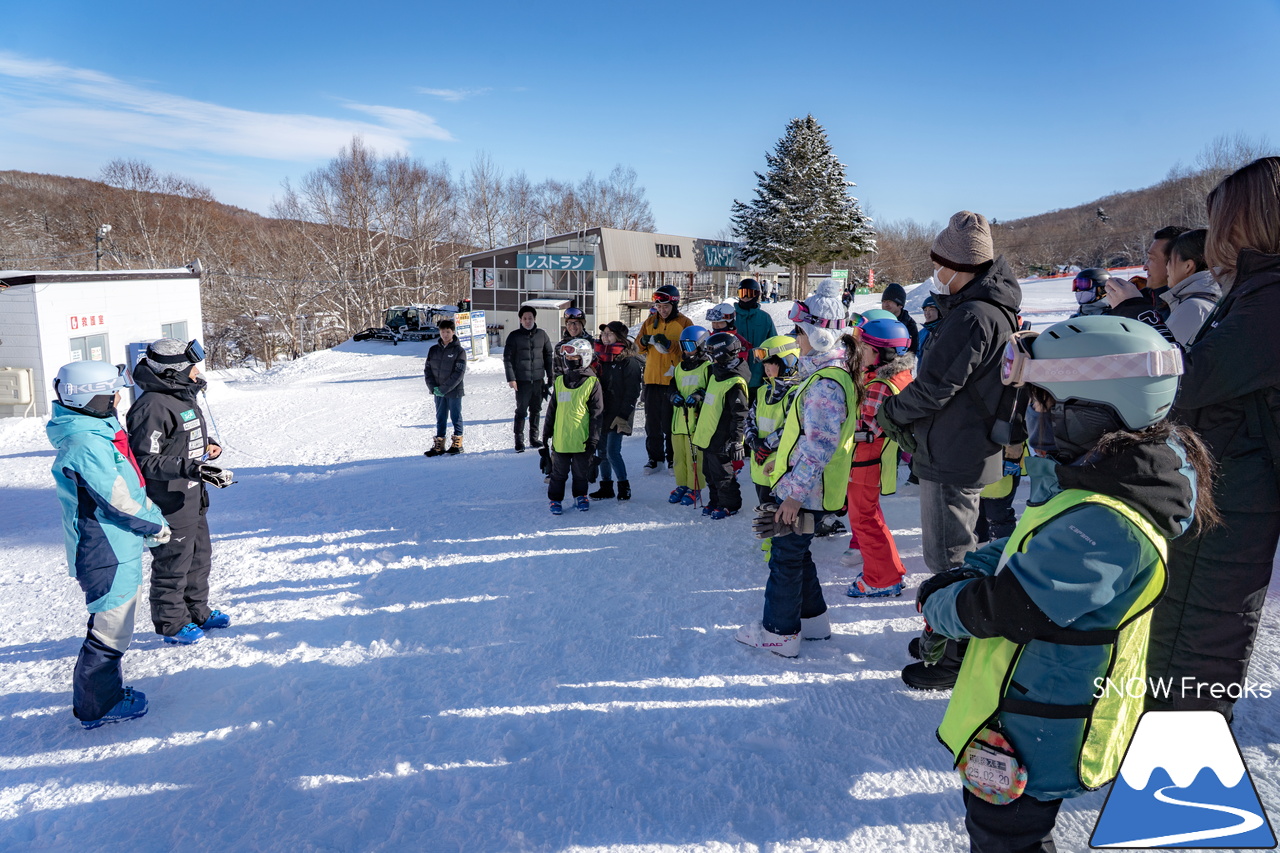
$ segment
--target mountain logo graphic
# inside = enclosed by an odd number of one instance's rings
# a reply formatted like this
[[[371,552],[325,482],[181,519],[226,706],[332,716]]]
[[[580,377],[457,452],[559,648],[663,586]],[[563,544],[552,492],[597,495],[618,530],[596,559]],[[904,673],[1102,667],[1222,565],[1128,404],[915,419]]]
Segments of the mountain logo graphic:
[[[1091,848],[1123,848],[1274,849],[1278,844],[1226,718],[1214,711],[1148,711],[1142,716],[1107,798],[1090,841]]]

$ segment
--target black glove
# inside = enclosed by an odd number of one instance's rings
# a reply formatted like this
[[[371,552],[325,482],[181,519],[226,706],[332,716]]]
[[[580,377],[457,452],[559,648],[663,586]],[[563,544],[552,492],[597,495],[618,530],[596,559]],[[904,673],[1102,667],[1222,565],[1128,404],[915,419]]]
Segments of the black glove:
[[[645,335],[640,336],[639,341],[640,344],[646,347],[650,345],[653,339],[652,335],[645,334]]]
[[[673,406],[682,407],[686,404],[686,400],[681,396],[679,392],[672,392],[670,400]]]
[[[598,480],[600,465],[600,458],[594,455],[591,457],[588,481],[594,483]],[[594,453],[594,449],[588,448],[589,452]]]
[[[545,445],[539,451],[540,463],[539,461],[540,472],[545,476],[549,476],[551,472],[551,462],[549,450]]]
[[[760,443],[755,450],[754,455],[754,461],[759,465],[764,465],[767,460],[774,450]]]
[[[771,502],[756,507],[752,525],[754,537],[758,539],[766,539],[788,535],[795,533],[810,534],[814,532],[815,519],[813,513],[801,512],[794,525],[782,523],[776,520],[778,505]]]
[[[726,449],[726,457],[732,462],[739,462],[743,461],[745,457],[744,448],[741,443],[731,443]]]
[[[651,337],[651,343],[663,353],[669,352],[671,344],[671,342],[669,338],[663,334],[657,334],[652,336]]]
[[[878,410],[876,417],[876,422],[881,428],[889,439],[895,442],[907,453],[915,453],[917,444],[910,427],[897,424],[889,418],[883,407]]]
[[[225,488],[236,482],[232,471],[205,464],[199,464],[199,478],[206,483],[221,488]]]
[[[943,588],[962,581],[984,577],[983,573],[975,569],[967,567],[959,567],[936,574],[923,581],[917,591],[916,603],[918,612],[922,612],[925,601],[934,593]]]
[[[544,401],[548,401],[551,397],[553,392],[553,386],[554,385],[550,384],[545,385],[542,393],[542,397]]]
[[[927,624],[920,637],[919,649],[922,661],[928,666],[935,665],[941,661],[945,653],[947,638],[933,631]]]

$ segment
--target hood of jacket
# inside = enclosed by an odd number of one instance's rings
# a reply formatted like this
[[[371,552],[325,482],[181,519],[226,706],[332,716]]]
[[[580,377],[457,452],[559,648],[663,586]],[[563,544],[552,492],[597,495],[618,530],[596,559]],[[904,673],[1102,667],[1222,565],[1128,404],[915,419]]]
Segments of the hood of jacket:
[[[92,433],[103,437],[111,442],[122,428],[116,417],[100,418],[78,413],[57,402],[53,402],[53,415],[46,425],[46,434],[53,446],[60,449],[71,436],[83,433]]]
[[[1216,301],[1222,294],[1222,290],[1219,284],[1215,281],[1211,270],[1202,270],[1184,279],[1161,295],[1160,298],[1171,306],[1175,306],[1197,294],[1204,294],[1210,296]]]
[[[193,379],[185,372],[174,372],[166,371],[165,375],[157,374],[147,362],[141,361],[132,371],[133,381],[145,393],[160,393],[194,401],[198,393],[206,387],[207,383],[201,376]]]
[[[876,367],[875,372],[875,377],[886,381],[904,371],[914,371],[916,364],[916,356],[910,353],[906,353]]]
[[[1032,476],[1031,504],[1041,504],[1063,489],[1082,489],[1118,498],[1142,514],[1163,535],[1173,538],[1184,533],[1193,520],[1196,478],[1181,444],[1173,435],[1120,445],[1098,459],[1086,458],[1064,467],[1047,458],[1030,457],[1026,461],[1028,473]]]
[[[994,260],[988,270],[967,284],[958,293],[934,296],[942,316],[966,301],[974,300],[992,302],[1016,314],[1020,308],[1022,295],[1020,286],[1014,273],[1002,254]]]

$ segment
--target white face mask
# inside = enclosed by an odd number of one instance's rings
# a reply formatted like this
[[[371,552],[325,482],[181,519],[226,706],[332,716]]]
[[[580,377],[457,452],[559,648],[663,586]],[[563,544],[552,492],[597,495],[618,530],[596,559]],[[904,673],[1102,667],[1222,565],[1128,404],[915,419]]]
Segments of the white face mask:
[[[940,267],[935,269],[929,281],[930,291],[935,294],[942,295],[950,295],[950,283],[944,284],[939,277]],[[954,281],[954,273],[951,280]]]

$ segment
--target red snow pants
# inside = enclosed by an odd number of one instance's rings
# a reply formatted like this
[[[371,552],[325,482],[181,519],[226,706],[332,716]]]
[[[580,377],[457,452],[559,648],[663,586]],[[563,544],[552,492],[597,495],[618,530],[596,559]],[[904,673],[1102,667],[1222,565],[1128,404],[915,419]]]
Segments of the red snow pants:
[[[861,552],[863,559],[863,579],[869,586],[886,587],[902,581],[905,576],[905,569],[899,557],[893,537],[885,521],[880,504],[880,488],[881,466],[878,461],[886,439],[882,436],[873,442],[857,444],[847,492],[851,538]]]

